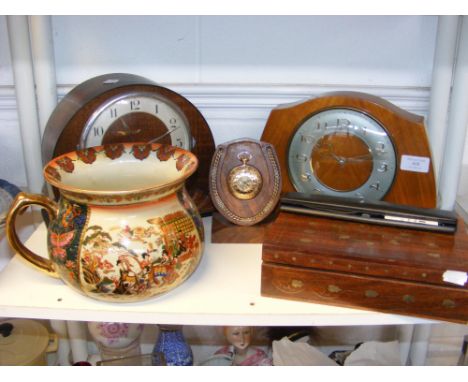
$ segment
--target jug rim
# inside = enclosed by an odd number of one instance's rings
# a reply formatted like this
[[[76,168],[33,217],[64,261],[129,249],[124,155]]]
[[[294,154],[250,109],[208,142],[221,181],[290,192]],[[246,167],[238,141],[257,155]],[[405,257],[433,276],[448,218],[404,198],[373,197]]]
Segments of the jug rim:
[[[60,192],[72,197],[79,195],[86,195],[100,197],[108,195],[119,196],[123,196],[131,194],[139,194],[152,193],[152,195],[159,195],[169,189],[173,191],[183,184],[198,168],[198,158],[191,152],[180,147],[157,143],[134,142],[130,143],[120,143],[97,146],[71,151],[54,158],[47,163],[43,169],[43,174],[46,181],[52,186],[56,187]],[[135,162],[143,161],[153,156],[157,158],[160,162],[166,162],[171,159],[176,162],[175,165],[180,175],[173,180],[168,182],[140,187],[129,188],[121,190],[99,189],[93,189],[89,187],[81,187],[64,183],[61,178],[63,174],[71,174],[75,170],[75,166],[74,162],[90,165],[96,161],[100,157],[106,158],[110,160],[115,160],[122,158],[123,154],[127,156]]]

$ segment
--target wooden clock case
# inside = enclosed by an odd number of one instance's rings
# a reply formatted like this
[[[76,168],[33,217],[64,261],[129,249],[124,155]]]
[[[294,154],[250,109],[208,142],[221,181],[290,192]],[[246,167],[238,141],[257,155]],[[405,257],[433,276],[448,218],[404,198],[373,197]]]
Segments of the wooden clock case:
[[[115,96],[131,93],[145,93],[156,94],[178,106],[188,122],[191,134],[195,144],[192,150],[199,160],[199,167],[196,172],[187,182],[187,188],[202,214],[213,211],[213,207],[209,198],[208,183],[209,166],[215,149],[214,140],[210,129],[206,121],[198,109],[183,96],[167,88],[158,85],[147,78],[132,74],[124,73],[111,73],[92,78],[80,84],[71,90],[60,102],[51,115],[47,124],[42,141],[42,156],[44,165],[53,158],[65,153],[76,150],[85,124],[94,112],[109,99]],[[148,141],[155,137],[143,136],[144,141]]]
[[[288,169],[288,148],[292,137],[300,124],[311,116],[324,110],[342,108],[354,110],[365,114],[373,118],[385,128],[393,143],[397,156],[397,170],[391,187],[383,199],[387,202],[425,208],[436,208],[436,188],[432,161],[427,172],[406,171],[400,168],[402,155],[431,159],[431,151],[424,124],[423,117],[408,112],[381,98],[369,94],[356,92],[334,92],[308,100],[288,105],[281,105],[271,111],[260,140],[273,144],[276,150],[281,168],[283,182],[282,193],[296,191],[292,183]]]

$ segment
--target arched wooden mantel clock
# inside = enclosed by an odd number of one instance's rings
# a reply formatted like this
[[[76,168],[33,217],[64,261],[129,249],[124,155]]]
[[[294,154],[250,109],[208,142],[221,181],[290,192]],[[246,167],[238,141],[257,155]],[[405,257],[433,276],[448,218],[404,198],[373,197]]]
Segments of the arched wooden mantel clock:
[[[199,160],[199,169],[187,182],[187,188],[202,214],[212,212],[213,208],[209,195],[208,184],[209,167],[215,148],[213,136],[206,121],[198,109],[183,96],[171,90],[161,86],[146,78],[132,74],[120,73],[111,73],[92,78],[78,85],[67,94],[56,107],[48,121],[42,140],[42,156],[44,164],[55,157],[70,151],[104,144],[126,142],[156,142],[178,146],[193,152]]]
[[[436,208],[436,187],[431,157],[431,152],[424,124],[423,117],[408,112],[379,97],[357,92],[334,92],[312,99],[288,105],[280,105],[271,112],[260,140],[271,143],[275,147],[281,167],[283,183],[282,188],[283,193],[295,191],[312,194],[361,199],[365,201],[383,200],[392,203],[424,208]]]

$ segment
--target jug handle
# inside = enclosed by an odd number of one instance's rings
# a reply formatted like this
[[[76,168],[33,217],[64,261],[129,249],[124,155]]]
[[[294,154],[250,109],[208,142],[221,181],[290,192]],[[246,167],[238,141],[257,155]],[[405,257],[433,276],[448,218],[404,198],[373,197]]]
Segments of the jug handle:
[[[51,220],[56,218],[58,214],[58,206],[55,202],[43,195],[24,193],[26,192],[20,192],[16,197],[11,206],[7,217],[6,226],[6,233],[10,246],[20,255],[25,259],[40,269],[44,271],[49,275],[55,277],[59,277],[55,269],[54,263],[49,258],[45,258],[36,254],[30,250],[22,243],[17,234],[15,225],[17,216],[29,206],[34,205],[38,205],[44,208],[48,213]]]

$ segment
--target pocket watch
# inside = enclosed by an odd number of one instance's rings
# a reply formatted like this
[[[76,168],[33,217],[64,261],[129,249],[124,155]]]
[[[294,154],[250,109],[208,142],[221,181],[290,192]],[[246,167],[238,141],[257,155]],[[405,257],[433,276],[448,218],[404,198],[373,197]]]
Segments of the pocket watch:
[[[436,190],[430,148],[422,117],[410,113],[399,108],[383,99],[369,94],[353,92],[337,92],[289,105],[281,105],[271,112],[261,138],[263,141],[270,142],[276,148],[283,176],[282,192],[298,192],[356,199],[363,201],[383,200],[397,204],[404,204],[419,207],[434,208],[436,204]]]
[[[215,147],[211,130],[201,113],[191,102],[181,95],[146,78],[132,74],[122,73],[111,73],[89,79],[72,89],[60,102],[51,115],[45,129],[42,142],[42,156],[44,165],[53,158],[70,151],[105,144],[132,142],[156,142],[180,147],[193,152],[199,160],[199,169],[187,182],[187,189],[202,213],[209,212],[212,208],[208,190],[208,176],[210,163]]]

